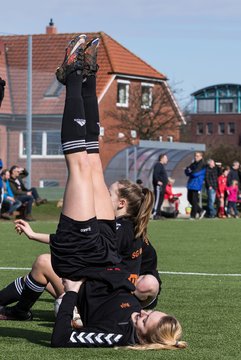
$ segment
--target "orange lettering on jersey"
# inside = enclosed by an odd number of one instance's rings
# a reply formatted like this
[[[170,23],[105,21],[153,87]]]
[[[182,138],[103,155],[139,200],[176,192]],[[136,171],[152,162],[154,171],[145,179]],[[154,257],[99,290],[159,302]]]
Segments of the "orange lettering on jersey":
[[[120,305],[120,306],[122,309],[131,307],[132,306],[128,303],[123,303],[121,304]]]
[[[129,278],[128,279],[132,284],[136,285],[137,279],[138,279],[138,275],[136,274],[130,274]]]
[[[132,253],[131,258],[134,259],[138,257],[142,254],[142,248],[141,248],[137,250]]]

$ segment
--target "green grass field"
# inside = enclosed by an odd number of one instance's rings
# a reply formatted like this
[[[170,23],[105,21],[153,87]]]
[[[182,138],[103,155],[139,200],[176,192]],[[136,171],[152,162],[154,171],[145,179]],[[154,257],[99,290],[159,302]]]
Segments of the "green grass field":
[[[240,239],[241,219],[215,220],[205,220],[199,221],[178,220],[150,221],[149,232],[150,238],[155,246],[159,256],[159,270],[165,273],[161,274],[163,285],[158,307],[161,310],[175,315],[182,323],[184,334],[183,338],[189,343],[189,349],[180,351],[160,351],[136,352],[128,350],[92,349],[51,349],[49,344],[54,320],[52,298],[45,293],[33,308],[34,318],[33,322],[0,322],[0,359],[66,359],[126,359],[139,360],[160,359],[217,360],[241,358],[240,325],[240,282],[241,278],[240,259],[241,243]],[[26,274],[26,270],[8,269],[2,268],[29,268],[37,255],[48,251],[48,246],[30,241],[25,237],[15,235],[12,223],[0,221],[0,265],[1,269],[0,284],[1,288],[17,277]],[[41,232],[54,232],[56,227],[58,211],[53,203],[34,209],[34,216],[39,220],[31,224],[35,230]]]

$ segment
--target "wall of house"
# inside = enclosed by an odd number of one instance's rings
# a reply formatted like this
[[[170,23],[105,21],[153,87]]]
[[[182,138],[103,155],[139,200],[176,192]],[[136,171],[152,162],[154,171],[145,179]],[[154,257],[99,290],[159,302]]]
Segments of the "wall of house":
[[[236,146],[241,146],[241,136],[240,138],[241,130],[241,114],[190,114],[191,128],[191,141],[195,143],[203,143],[209,146],[215,147],[221,144]],[[228,134],[228,123],[235,123],[235,134]],[[198,123],[203,123],[204,129],[204,134],[197,134],[197,129]],[[219,134],[219,123],[225,123],[225,134]],[[213,123],[213,134],[207,134],[207,123]]]
[[[100,151],[104,170],[110,161],[118,152],[131,145],[131,144],[122,139],[118,139],[118,132],[123,131],[118,128],[110,132],[107,130],[114,124],[118,124],[117,120],[113,119],[109,113],[119,111],[119,109],[116,105],[117,97],[117,79],[111,85],[107,92],[99,104],[100,122],[105,129],[105,135],[100,138]],[[5,125],[0,126],[0,155],[3,159],[5,168],[16,164],[22,167],[26,167],[26,158],[21,158],[19,154],[20,138],[19,134],[26,126],[25,119],[17,119],[12,126],[9,122],[8,129]],[[64,158],[32,158],[32,186],[39,187],[40,181],[44,179],[49,180],[56,180],[60,187],[64,187],[66,180],[66,168]],[[46,119],[38,118],[33,120],[33,130],[56,130],[60,128],[61,118],[52,120],[50,114]],[[174,141],[179,141],[179,128],[172,121],[162,129],[163,141],[167,140],[166,135],[173,136]],[[130,91],[135,91],[136,87],[140,86],[140,81],[131,81],[130,87]],[[128,112],[135,112],[134,106],[130,103],[129,107],[125,109]],[[138,143],[138,139],[132,141],[132,144]],[[174,112],[170,105],[170,112]],[[160,87],[160,91],[163,92],[163,88]],[[160,136],[157,133],[157,138]]]
[[[100,121],[101,125],[105,130],[105,134],[100,140],[101,155],[104,168],[107,166],[110,161],[118,152],[131,145],[138,144],[138,139],[133,139],[130,143],[130,139],[118,139],[118,133],[120,132],[127,133],[127,130],[121,129],[121,123],[111,117],[110,112],[126,111],[127,112],[135,113],[135,108],[129,100],[129,107],[124,109],[120,108],[116,105],[117,99],[117,80],[114,80],[107,92],[101,101],[99,105]],[[162,122],[165,115],[169,112],[170,121],[156,134],[156,141],[162,134],[163,141],[167,141],[167,136],[172,136],[174,141],[180,141],[180,121],[173,109],[171,101],[169,98],[165,103],[165,108],[161,113],[160,118],[157,118],[156,122]],[[141,81],[132,80],[130,84],[130,93],[137,90],[140,85]],[[163,94],[165,90],[159,85],[154,85],[156,90]],[[108,129],[115,124],[118,127],[109,132]]]

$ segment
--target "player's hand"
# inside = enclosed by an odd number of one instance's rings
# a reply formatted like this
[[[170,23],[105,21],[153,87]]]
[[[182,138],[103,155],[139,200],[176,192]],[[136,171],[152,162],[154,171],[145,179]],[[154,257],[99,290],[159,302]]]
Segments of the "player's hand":
[[[22,233],[26,233],[25,234],[29,239],[33,238],[35,233],[34,232],[28,222],[25,221],[21,219],[14,221],[15,225],[15,229],[16,231],[20,236]]]

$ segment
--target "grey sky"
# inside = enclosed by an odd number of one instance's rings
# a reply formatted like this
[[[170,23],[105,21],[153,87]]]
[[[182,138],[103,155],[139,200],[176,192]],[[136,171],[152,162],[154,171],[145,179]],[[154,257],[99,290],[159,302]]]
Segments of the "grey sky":
[[[190,93],[203,87],[214,84],[227,82],[236,83],[241,83],[240,65],[241,61],[241,0],[235,0],[141,0],[91,0],[87,1],[75,0],[43,0],[39,1],[29,0],[12,0],[11,2],[2,1],[0,7],[0,34],[31,34],[44,33],[50,18],[52,18],[59,32],[79,32],[104,31],[161,72],[167,75],[174,87],[183,89],[182,97],[187,101]]]

